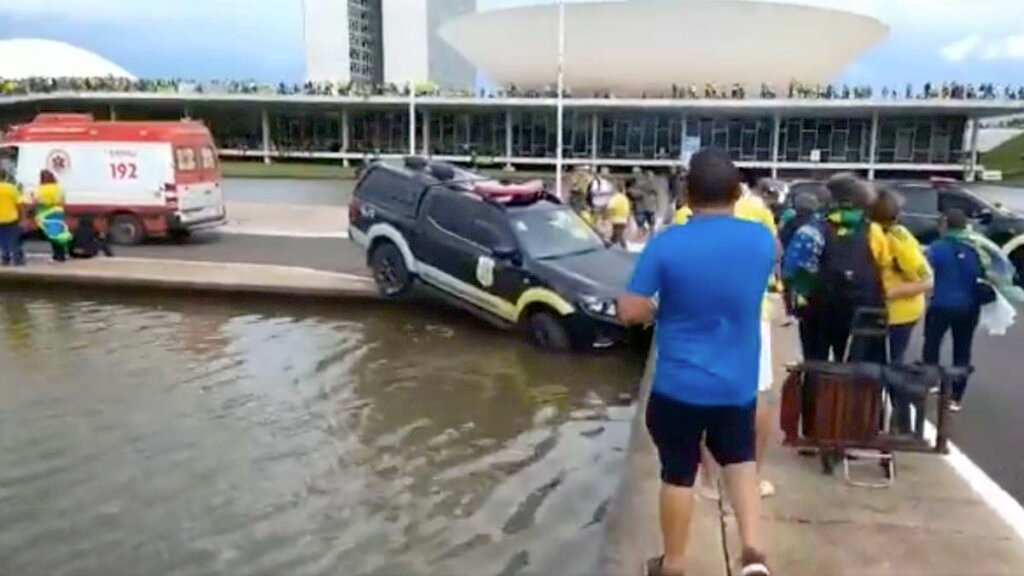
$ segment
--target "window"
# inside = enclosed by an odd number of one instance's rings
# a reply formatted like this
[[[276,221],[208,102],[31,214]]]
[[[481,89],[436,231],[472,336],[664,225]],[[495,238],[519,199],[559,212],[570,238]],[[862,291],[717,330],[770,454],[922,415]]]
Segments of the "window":
[[[395,174],[385,168],[376,168],[369,171],[357,187],[356,194],[362,199],[370,201],[383,208],[394,211],[404,216],[413,216],[416,211],[416,207],[422,189],[421,185],[404,177]]]
[[[500,209],[483,202],[477,202],[473,210],[473,217],[467,231],[467,239],[476,244],[490,250],[500,246],[515,246],[515,241],[507,225],[505,218]]]
[[[438,226],[442,229],[461,238],[469,239],[469,224],[475,205],[478,201],[454,194],[436,194],[432,198],[428,207],[428,217]]]
[[[176,154],[176,160],[177,170],[182,171],[191,171],[197,169],[196,156],[195,150],[191,148],[177,148],[175,152]]]
[[[902,195],[905,201],[904,208],[904,212],[911,214],[935,215],[938,211],[938,196],[936,191],[928,185],[900,185],[895,190]]]
[[[215,169],[217,165],[217,159],[213,148],[207,146],[201,149],[201,167],[205,170]]]
[[[979,216],[984,207],[974,199],[962,194],[955,192],[943,192],[939,198],[939,204],[942,212],[952,209],[957,209],[961,210],[970,218],[975,218]]]
[[[560,208],[545,210],[535,209],[522,211],[511,215],[512,226],[526,253],[538,259],[554,258],[597,251],[604,248],[604,244],[595,231],[570,209]]]

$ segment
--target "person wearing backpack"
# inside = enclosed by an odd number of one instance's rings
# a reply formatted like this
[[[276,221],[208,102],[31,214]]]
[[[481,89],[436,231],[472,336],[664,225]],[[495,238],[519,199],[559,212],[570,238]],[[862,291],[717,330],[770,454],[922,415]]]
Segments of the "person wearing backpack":
[[[785,283],[799,302],[795,311],[800,321],[800,334],[804,360],[844,362],[848,346],[853,360],[885,361],[884,340],[857,341],[855,346],[849,346],[855,318],[859,310],[885,310],[885,298],[882,270],[891,257],[885,233],[882,228],[867,217],[866,210],[874,200],[874,192],[870,185],[852,174],[838,174],[825,183],[833,202],[823,216],[806,224],[796,231],[786,248],[783,263],[783,276]]]
[[[953,364],[956,368],[971,368],[973,340],[979,320],[981,306],[995,299],[994,290],[984,281],[985,270],[978,250],[971,242],[968,236],[968,220],[963,210],[951,209],[945,213],[943,223],[943,236],[928,248],[928,259],[934,272],[934,285],[925,318],[922,360],[925,365],[938,366],[941,347],[947,333],[952,333],[953,355]],[[965,375],[953,380],[951,411],[960,412],[969,378]]]

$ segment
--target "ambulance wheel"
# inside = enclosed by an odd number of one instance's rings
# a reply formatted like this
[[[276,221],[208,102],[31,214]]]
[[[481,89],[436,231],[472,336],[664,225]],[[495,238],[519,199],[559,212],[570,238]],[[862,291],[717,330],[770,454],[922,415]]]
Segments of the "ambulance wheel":
[[[140,244],[144,241],[146,236],[145,229],[141,221],[138,217],[128,214],[120,214],[113,217],[110,222],[108,234],[112,243],[123,245],[136,245]]]
[[[528,336],[534,345],[544,350],[559,352],[568,352],[571,348],[571,341],[564,323],[552,314],[544,311],[538,311],[530,315],[527,321]]]
[[[390,242],[385,241],[374,248],[370,255],[369,262],[379,293],[386,298],[397,298],[405,294],[412,285],[412,277],[407,268],[403,257],[397,246]]]

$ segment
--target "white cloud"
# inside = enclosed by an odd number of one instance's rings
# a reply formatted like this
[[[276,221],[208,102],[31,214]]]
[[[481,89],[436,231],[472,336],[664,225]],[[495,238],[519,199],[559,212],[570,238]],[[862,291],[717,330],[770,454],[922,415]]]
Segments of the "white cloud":
[[[978,35],[974,34],[941,48],[940,52],[945,59],[952,62],[961,62],[967,59],[981,46],[983,39]]]
[[[955,63],[959,63],[971,60],[991,61],[1024,60],[1024,33],[986,39],[975,33],[942,48],[940,52],[946,60]]]

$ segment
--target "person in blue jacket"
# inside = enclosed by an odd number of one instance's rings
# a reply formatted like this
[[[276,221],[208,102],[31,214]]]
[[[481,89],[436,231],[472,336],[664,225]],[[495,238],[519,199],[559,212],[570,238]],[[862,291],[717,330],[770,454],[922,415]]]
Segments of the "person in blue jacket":
[[[979,320],[981,307],[993,295],[991,286],[985,283],[986,274],[981,255],[969,236],[968,219],[962,210],[952,209],[946,212],[943,221],[943,236],[928,248],[928,259],[934,273],[934,285],[925,318],[922,360],[927,365],[938,365],[941,347],[947,333],[952,333],[953,367],[971,369],[973,339]],[[965,375],[955,379],[953,383],[951,410],[959,413],[969,378]]]

